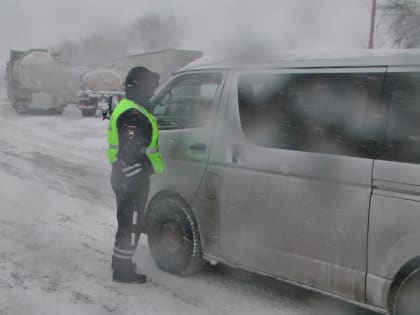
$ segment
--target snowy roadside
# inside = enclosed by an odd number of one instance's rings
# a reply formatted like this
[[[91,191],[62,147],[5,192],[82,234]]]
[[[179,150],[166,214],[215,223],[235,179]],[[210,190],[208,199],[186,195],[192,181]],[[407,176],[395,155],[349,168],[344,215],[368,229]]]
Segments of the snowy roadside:
[[[14,113],[5,99],[0,99],[0,201],[0,315],[53,314],[164,314],[300,314],[371,314],[284,284],[223,268],[210,268],[193,277],[187,278],[176,277],[160,271],[152,261],[144,237],[141,242],[135,260],[150,280],[145,285],[130,285],[118,284],[111,282],[110,258],[115,230],[115,217],[114,200],[109,183],[109,167],[105,158],[105,136],[106,124],[99,117],[81,118],[77,108],[67,107],[63,116],[28,115],[20,116]]]
[[[99,167],[95,162],[96,147],[86,147],[83,158],[79,160],[67,154],[67,150],[73,147],[78,140],[74,135],[78,131],[66,129],[65,117],[57,124],[57,117],[33,116],[15,117],[12,112],[10,117],[0,119],[3,138],[11,141],[0,141],[0,198],[2,202],[0,213],[0,294],[1,314],[138,314],[236,314],[243,313],[242,302],[235,305],[225,304],[219,298],[226,299],[226,292],[219,296],[218,290],[204,283],[202,290],[196,291],[197,279],[184,279],[165,274],[155,267],[150,257],[143,238],[136,259],[150,279],[149,284],[138,286],[114,284],[110,280],[110,257],[115,229],[115,217],[108,179],[108,169]],[[256,314],[261,310],[250,301],[245,301],[247,313]],[[92,125],[90,132],[94,132],[96,123],[102,121],[90,119],[86,122]],[[58,137],[72,133],[65,145]],[[233,292],[232,300],[241,301],[243,297]],[[50,137],[52,141],[51,149],[46,146]],[[48,130],[54,130],[54,136],[47,134]]]

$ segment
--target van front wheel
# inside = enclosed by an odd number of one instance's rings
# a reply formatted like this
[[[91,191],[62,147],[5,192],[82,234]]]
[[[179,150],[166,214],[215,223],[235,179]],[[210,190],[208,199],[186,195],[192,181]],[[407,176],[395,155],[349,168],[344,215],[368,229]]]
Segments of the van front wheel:
[[[420,306],[419,291],[420,293],[420,268],[410,273],[401,283],[396,292],[393,302],[391,305],[390,315],[415,315],[419,314]]]
[[[147,231],[148,235],[148,243],[153,258],[158,266],[163,270],[173,274],[182,275],[190,275],[200,270],[203,264],[203,259],[198,228],[194,215],[188,205],[179,198],[170,196],[160,199],[150,205],[149,210]]]

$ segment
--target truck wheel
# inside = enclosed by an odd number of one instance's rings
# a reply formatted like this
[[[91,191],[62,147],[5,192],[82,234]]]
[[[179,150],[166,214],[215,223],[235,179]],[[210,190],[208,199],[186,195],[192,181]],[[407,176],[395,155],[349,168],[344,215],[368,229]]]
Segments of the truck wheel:
[[[170,196],[158,200],[152,203],[149,207],[148,222],[147,221],[148,243],[152,256],[158,266],[163,270],[173,274],[182,275],[189,275],[199,271],[203,265],[203,258],[198,228],[195,218],[191,210],[185,202],[178,197]]]
[[[50,114],[55,115],[59,115],[63,114],[64,108],[65,107],[59,107],[57,108],[51,108],[49,111]]]
[[[81,110],[82,115],[83,117],[87,117],[94,116],[96,114],[96,110],[95,109],[91,110],[93,109],[83,109],[85,110]]]
[[[390,306],[390,315],[415,315],[419,314],[420,306],[419,291],[420,293],[420,267],[409,274],[401,283],[396,290],[393,300]]]
[[[27,111],[26,107],[19,105],[13,105],[13,107],[16,112],[16,113],[21,114],[27,113],[25,112]]]

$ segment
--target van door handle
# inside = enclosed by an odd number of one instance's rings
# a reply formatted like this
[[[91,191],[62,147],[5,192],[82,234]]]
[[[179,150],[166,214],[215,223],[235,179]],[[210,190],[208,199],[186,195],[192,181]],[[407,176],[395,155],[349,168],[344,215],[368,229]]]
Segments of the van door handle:
[[[206,151],[207,149],[207,145],[204,143],[195,143],[190,145],[190,149],[196,151]]]
[[[233,147],[232,162],[234,164],[238,164],[239,160],[240,151],[238,145],[234,145]]]
[[[228,163],[237,164],[239,163],[240,150],[238,145],[234,144],[228,147],[227,154],[227,159]]]

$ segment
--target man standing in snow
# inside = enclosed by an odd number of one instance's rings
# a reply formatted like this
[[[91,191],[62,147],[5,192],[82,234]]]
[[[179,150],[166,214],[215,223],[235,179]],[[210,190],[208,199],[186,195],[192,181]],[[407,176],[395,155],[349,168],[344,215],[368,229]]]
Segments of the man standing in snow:
[[[114,251],[112,258],[113,281],[132,283],[142,283],[146,282],[146,276],[136,272],[136,264],[131,261],[135,252],[141,233],[145,228],[144,212],[148,196],[150,183],[150,175],[163,173],[165,169],[159,146],[159,132],[156,120],[153,115],[144,108],[141,104],[148,104],[159,83],[159,75],[143,67],[136,67],[131,70],[127,76],[125,85],[126,93],[126,98],[120,101],[111,116],[108,131],[108,159],[112,165],[111,184],[117,200],[117,214],[118,228],[115,239]]]

